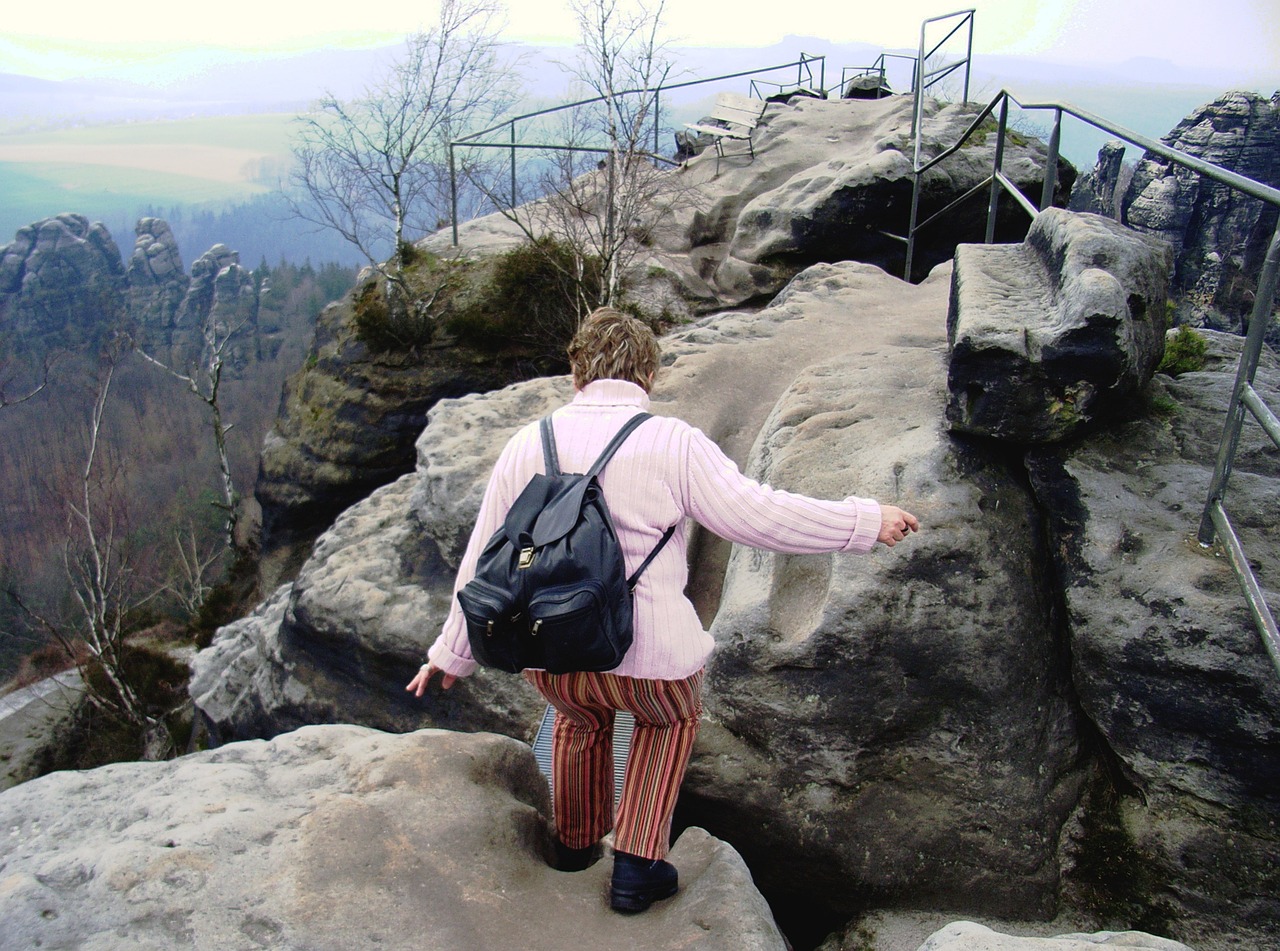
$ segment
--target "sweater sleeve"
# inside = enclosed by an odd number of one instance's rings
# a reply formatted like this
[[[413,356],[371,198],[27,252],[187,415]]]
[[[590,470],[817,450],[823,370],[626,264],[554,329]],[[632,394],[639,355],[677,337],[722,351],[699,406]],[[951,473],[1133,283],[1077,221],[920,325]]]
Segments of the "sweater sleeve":
[[[688,514],[705,527],[731,542],[782,553],[867,552],[875,545],[881,525],[881,510],[877,501],[850,496],[840,501],[826,501],[775,489],[746,477],[712,440],[696,428],[690,426],[686,456],[684,492]]]

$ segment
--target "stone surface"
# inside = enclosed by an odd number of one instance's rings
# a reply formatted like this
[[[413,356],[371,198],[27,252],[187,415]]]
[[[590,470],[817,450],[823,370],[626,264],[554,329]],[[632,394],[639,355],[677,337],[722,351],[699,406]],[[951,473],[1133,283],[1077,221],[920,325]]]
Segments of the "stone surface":
[[[1181,300],[1183,316],[1188,322],[1239,331],[1252,308],[1257,276],[1280,212],[1275,207],[1202,177],[1149,153],[1139,161],[1122,202],[1122,221],[1135,229],[1161,237],[1174,248],[1173,292]],[[1272,187],[1280,187],[1280,92],[1268,99],[1251,92],[1230,92],[1189,115],[1162,140],[1166,145]]]
[[[607,908],[608,859],[581,873],[565,875],[546,866],[548,791],[529,747],[504,737],[428,731],[399,736],[346,726],[308,728],[265,742],[239,743],[165,763],[117,765],[86,773],[59,772],[0,794],[0,828],[5,829],[0,948],[171,949],[318,951],[372,947],[399,949],[520,948],[534,950],[573,947],[782,951],[785,945],[740,858],[727,846],[698,830],[686,830],[671,852],[681,874],[680,894],[636,918],[615,914]]]
[[[1192,951],[1187,945],[1141,932],[1102,932],[1091,934],[1070,934],[1047,937],[1025,937],[1002,934],[974,922],[960,921],[949,925],[929,938],[917,951],[1094,951],[1099,948],[1120,949],[1147,949],[1151,951]]]
[[[1156,905],[1214,909],[1244,928],[1280,918],[1280,835],[1280,683],[1222,549],[1201,550],[1195,539],[1241,343],[1238,337],[1207,332],[1211,350],[1206,369],[1162,384],[1165,409],[1066,449],[1033,451],[1026,460],[1034,492],[1049,521],[1054,561],[1060,581],[1076,689],[1083,712],[1099,731],[1136,798],[1119,803],[1108,822],[1129,842],[1129,854],[1113,856],[1115,877],[1102,888],[1121,891],[1149,884],[1161,896]],[[1280,606],[1271,567],[1280,563],[1280,539],[1272,514],[1280,484],[1280,468],[1273,445],[1256,425],[1246,424],[1226,501],[1274,613]],[[1254,383],[1271,405],[1280,405],[1280,375],[1275,358],[1266,357]]]
[[[1050,209],[1038,216],[1024,243],[1013,245],[961,245],[957,250],[948,323],[949,359],[946,417],[953,431],[1022,443],[1053,443],[1127,415],[1164,354],[1168,251],[1102,217]]]
[[[708,716],[682,807],[689,822],[754,830],[740,845],[770,898],[795,904],[837,894],[829,910],[849,912],[872,897],[893,904],[929,895],[1006,914],[1042,915],[1053,905],[1059,882],[1056,833],[1075,805],[1080,787],[1078,735],[1041,569],[1045,540],[1036,530],[1032,500],[1005,466],[947,435],[943,422],[945,355],[935,314],[914,316],[905,307],[877,344],[818,359],[795,377],[761,428],[746,470],[762,482],[828,498],[856,492],[899,503],[922,516],[924,529],[906,545],[865,556],[798,557],[735,549],[711,631],[718,645],[708,668]],[[856,296],[835,292],[822,302],[796,290],[787,301],[800,312],[859,312]]]

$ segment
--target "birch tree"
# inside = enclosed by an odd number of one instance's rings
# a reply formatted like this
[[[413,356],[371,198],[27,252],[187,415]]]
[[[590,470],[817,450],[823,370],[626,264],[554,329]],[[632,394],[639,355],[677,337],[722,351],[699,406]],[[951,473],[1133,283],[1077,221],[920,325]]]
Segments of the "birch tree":
[[[134,566],[130,545],[128,520],[117,491],[121,473],[119,462],[109,451],[104,431],[118,360],[126,350],[119,340],[108,348],[86,421],[84,460],[67,488],[65,497],[66,535],[63,547],[63,560],[72,606],[71,615],[60,622],[32,607],[11,590],[9,594],[28,618],[55,640],[69,657],[77,660],[89,700],[100,709],[140,730],[146,759],[162,759],[175,751],[166,716],[173,711],[151,711],[127,673],[127,642],[131,617],[154,596]]]
[[[411,241],[438,229],[450,216],[449,142],[468,129],[478,129],[505,111],[514,99],[514,80],[500,61],[499,8],[492,0],[442,0],[438,20],[430,29],[407,37],[404,52],[381,80],[368,87],[360,98],[347,103],[328,93],[301,122],[293,150],[295,167],[290,180],[296,191],[288,194],[295,215],[335,231],[354,246],[385,280],[389,307],[405,307],[409,295],[402,276],[412,254]]]
[[[224,535],[228,549],[236,549],[240,497],[234,484],[227,438],[233,427],[224,417],[221,396],[223,374],[232,341],[248,322],[247,318],[234,324],[224,324],[211,312],[202,326],[203,344],[199,360],[184,372],[152,356],[140,347],[136,350],[146,361],[163,370],[185,385],[207,407],[218,459],[222,500],[219,504],[224,511]]]
[[[540,198],[521,206],[518,195],[503,195],[497,186],[485,189],[493,203],[535,243],[549,238],[573,248],[577,280],[596,269],[601,275],[598,297],[582,300],[583,313],[599,305],[617,305],[625,278],[658,218],[680,199],[653,148],[658,122],[659,91],[671,72],[672,62],[662,38],[664,0],[569,0],[579,33],[578,56],[565,66],[580,92],[595,100],[567,114],[558,131],[567,148],[547,152],[541,160],[552,169],[536,182]],[[560,267],[550,256],[548,266]]]

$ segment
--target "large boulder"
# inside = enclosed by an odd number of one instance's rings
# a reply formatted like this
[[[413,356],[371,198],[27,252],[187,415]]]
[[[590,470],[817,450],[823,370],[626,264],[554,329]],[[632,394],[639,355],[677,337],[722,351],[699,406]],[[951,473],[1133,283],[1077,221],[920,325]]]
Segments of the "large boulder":
[[[813,944],[862,910],[891,906],[1043,918],[1066,906],[1087,930],[1135,924],[1213,951],[1263,937],[1277,924],[1275,757],[1276,689],[1225,562],[1194,549],[1172,556],[1193,532],[1215,450],[1221,398],[1235,372],[1225,358],[1143,395],[1159,413],[1037,453],[955,434],[945,428],[947,269],[914,287],[863,264],[811,267],[766,309],[709,317],[668,336],[653,408],[691,419],[752,474],[777,486],[835,498],[852,492],[900,501],[921,516],[925,529],[906,545],[865,556],[791,558],[737,550],[701,530],[692,535],[690,593],[718,643],[707,677],[707,716],[685,787],[678,821],[702,826],[740,849],[788,933]],[[405,730],[435,724],[531,735],[541,703],[520,679],[487,673],[416,703],[403,690],[445,614],[454,572],[492,462],[509,432],[567,398],[567,380],[535,381],[436,405],[418,442],[418,471],[349,511],[319,543],[312,561],[255,620],[224,629],[200,661],[198,702],[226,737],[271,734],[309,717],[364,719]],[[1243,501],[1272,492],[1271,458],[1249,436],[1240,468]],[[1276,527],[1254,515],[1248,531],[1274,543]],[[1122,521],[1142,538],[1116,534]]]
[[[912,96],[825,100],[802,95],[767,105],[753,134],[754,159],[742,148],[720,162],[710,149],[661,176],[654,185],[635,280],[645,284],[649,274],[662,274],[697,311],[730,307],[779,291],[795,275],[814,263],[850,260],[872,263],[898,275],[903,272],[912,190]],[[985,129],[958,152],[922,177],[920,222],[964,196],[992,173],[995,133]],[[972,201],[917,236],[912,277],[919,281],[936,265],[950,260],[958,242],[983,240],[987,204]],[[955,144],[977,115],[978,106],[925,100],[920,154],[925,162]],[[1003,172],[1026,194],[1040,197],[1048,151],[1040,140],[1013,135],[1005,143]],[[495,213],[461,224],[458,242],[465,252],[492,252],[522,240],[523,232],[504,215]],[[1001,240],[1017,240],[1025,234],[1030,219],[1013,201],[1002,202],[996,230]],[[1076,175],[1074,167],[1060,161],[1054,204],[1064,205]],[[451,234],[443,231],[423,243],[440,253],[451,247]],[[543,217],[537,202],[523,210],[528,224],[536,231]]]
[[[496,389],[532,373],[528,367],[503,357],[483,354],[463,347],[442,345],[412,352],[376,353],[362,342],[353,323],[358,290],[327,306],[318,317],[315,334],[305,364],[285,384],[276,421],[264,442],[254,493],[262,511],[260,582],[266,592],[295,576],[317,538],[349,506],[414,469],[415,443],[425,424],[427,411],[439,400]]]
[[[1206,369],[1163,383],[1154,413],[1067,448],[1034,450],[1026,459],[1033,490],[1048,520],[1077,694],[1082,711],[1110,751],[1123,795],[1095,816],[1111,839],[1110,873],[1099,884],[1123,905],[1144,889],[1156,896],[1151,914],[1167,918],[1175,907],[1228,917],[1243,931],[1280,922],[1280,704],[1280,677],[1267,654],[1239,586],[1220,546],[1203,550],[1195,540],[1242,342],[1238,337],[1205,331],[1211,347]],[[1280,466],[1269,438],[1257,426],[1246,424],[1225,500],[1274,611],[1279,602],[1267,568],[1280,562],[1280,538],[1272,515],[1280,488]],[[1280,405],[1280,364],[1268,353],[1258,371],[1254,384],[1271,406]],[[1084,853],[1077,861],[1085,865],[1098,860]]]
[[[950,354],[946,416],[953,431],[1024,443],[1052,443],[1121,417],[1133,409],[1135,398],[1151,377],[1164,352],[1168,250],[1103,217],[1049,209],[1039,215],[1023,243],[1011,245],[962,245],[957,249],[950,308],[947,319]]]
[[[741,860],[729,847],[698,830],[685,831],[671,853],[681,872],[681,891],[640,918],[618,915],[607,908],[608,859],[582,873],[564,874],[547,867],[549,793],[529,747],[504,737],[429,731],[399,736],[349,726],[308,728],[270,741],[235,744],[165,763],[116,765],[88,773],[58,772],[0,794],[0,822],[5,830],[4,888],[0,890],[0,950],[23,951],[34,948],[239,949],[260,947],[340,951],[371,946],[390,949],[515,948],[552,951],[572,946],[723,949],[727,951],[782,951],[786,946]]]

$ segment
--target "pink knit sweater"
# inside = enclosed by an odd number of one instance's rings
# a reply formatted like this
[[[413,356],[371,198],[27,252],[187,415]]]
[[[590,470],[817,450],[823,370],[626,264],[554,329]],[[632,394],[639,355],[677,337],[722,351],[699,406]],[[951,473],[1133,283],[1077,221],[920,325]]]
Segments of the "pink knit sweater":
[[[688,677],[702,667],[714,646],[684,592],[688,580],[685,517],[691,517],[714,533],[739,544],[785,553],[867,552],[875,545],[882,520],[877,502],[853,497],[840,501],[824,501],[773,489],[750,479],[702,432],[675,417],[656,417],[645,422],[624,442],[599,479],[615,525],[629,573],[636,569],[670,525],[679,523],[675,534],[642,575],[634,592],[633,645],[614,675],[670,680]],[[579,391],[571,403],[552,414],[562,472],[585,472],[626,419],[648,408],[648,395],[638,385],[618,380],[599,380]],[[489,483],[455,583],[455,592],[472,578],[478,556],[532,475],[545,471],[537,422],[516,432],[500,455]],[[446,672],[464,677],[475,670],[457,597],[441,631],[428,653],[429,660]]]

